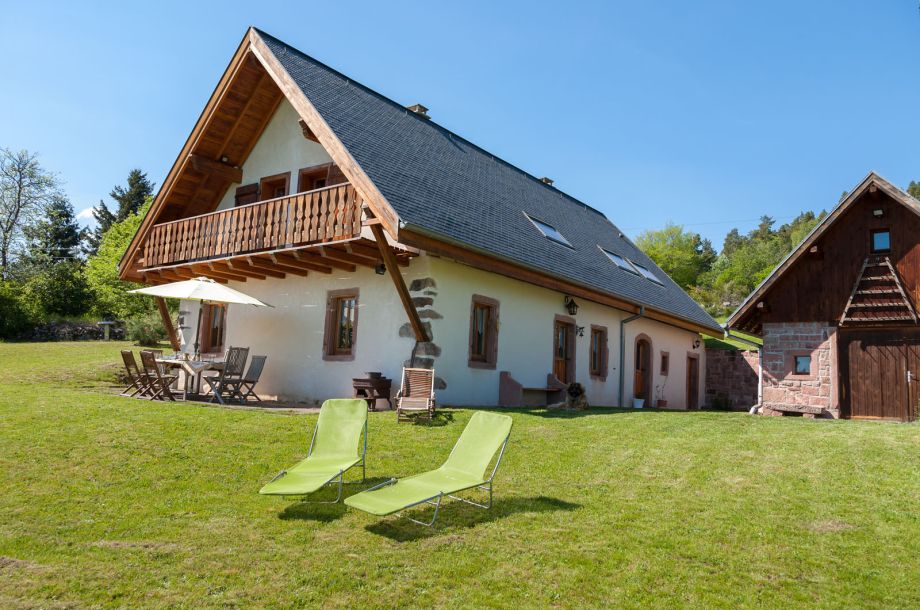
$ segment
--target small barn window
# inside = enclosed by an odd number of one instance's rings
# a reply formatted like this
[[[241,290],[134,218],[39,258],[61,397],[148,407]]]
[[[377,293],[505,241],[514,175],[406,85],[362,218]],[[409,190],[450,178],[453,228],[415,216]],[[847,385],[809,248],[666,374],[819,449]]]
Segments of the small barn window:
[[[799,355],[794,357],[794,375],[811,375],[811,356],[807,355]]]
[[[572,247],[570,243],[556,228],[549,224],[531,217],[525,213],[525,215],[544,236],[551,240],[566,246]]]
[[[876,253],[889,252],[891,248],[890,235],[889,229],[881,229],[871,231],[871,252]]]

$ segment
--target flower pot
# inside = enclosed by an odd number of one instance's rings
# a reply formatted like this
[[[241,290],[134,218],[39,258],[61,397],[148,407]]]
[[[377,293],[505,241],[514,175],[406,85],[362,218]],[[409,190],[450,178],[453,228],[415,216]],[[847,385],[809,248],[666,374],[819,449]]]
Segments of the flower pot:
[[[658,399],[657,402],[657,407],[660,408],[666,408],[668,404],[668,401],[663,399]]]
[[[633,407],[637,409],[640,409],[644,407],[645,399],[643,398],[634,398],[633,401]]]

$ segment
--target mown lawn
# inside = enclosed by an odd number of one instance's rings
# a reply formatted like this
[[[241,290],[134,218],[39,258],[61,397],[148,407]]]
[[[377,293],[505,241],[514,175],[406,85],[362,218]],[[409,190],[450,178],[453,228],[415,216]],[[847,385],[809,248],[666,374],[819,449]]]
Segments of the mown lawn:
[[[624,606],[633,607],[920,607],[920,426],[752,417],[744,414],[595,411],[581,417],[517,411],[510,445],[496,481],[496,505],[489,512],[450,503],[432,531],[401,520],[382,520],[338,506],[309,506],[258,496],[257,489],[280,469],[303,456],[315,416],[231,410],[182,404],[155,404],[112,396],[111,377],[120,344],[0,344],[0,607],[548,607]],[[471,412],[447,409],[439,426],[396,425],[393,413],[371,414],[368,475],[373,482],[430,468],[442,462]]]

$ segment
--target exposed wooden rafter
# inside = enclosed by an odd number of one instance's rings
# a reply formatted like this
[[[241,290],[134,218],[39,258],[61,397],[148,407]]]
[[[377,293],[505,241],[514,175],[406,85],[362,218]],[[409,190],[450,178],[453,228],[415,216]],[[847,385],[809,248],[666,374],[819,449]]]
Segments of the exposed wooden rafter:
[[[199,154],[191,153],[188,158],[193,168],[202,173],[218,176],[231,183],[238,183],[242,182],[242,168],[232,166],[217,160],[210,159]]]
[[[373,225],[371,228],[381,256],[392,280],[405,310],[417,342],[424,342],[429,340],[426,331],[413,302],[401,273],[398,268],[396,257],[387,240],[381,225]]]

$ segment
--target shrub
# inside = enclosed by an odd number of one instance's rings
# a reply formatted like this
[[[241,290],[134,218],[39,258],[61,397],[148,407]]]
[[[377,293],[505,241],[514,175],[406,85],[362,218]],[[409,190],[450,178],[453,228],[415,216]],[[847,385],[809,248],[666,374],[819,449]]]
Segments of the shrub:
[[[92,296],[83,275],[82,264],[76,261],[56,262],[27,279],[23,286],[21,301],[29,311],[31,319],[44,321],[64,318],[79,317],[87,313]]]
[[[127,337],[142,346],[155,347],[162,341],[167,339],[167,334],[165,329],[159,316],[155,314],[133,318],[127,321]]]
[[[30,328],[34,323],[20,299],[21,294],[21,286],[13,282],[5,281],[0,281],[0,338],[7,339],[13,339]]]

